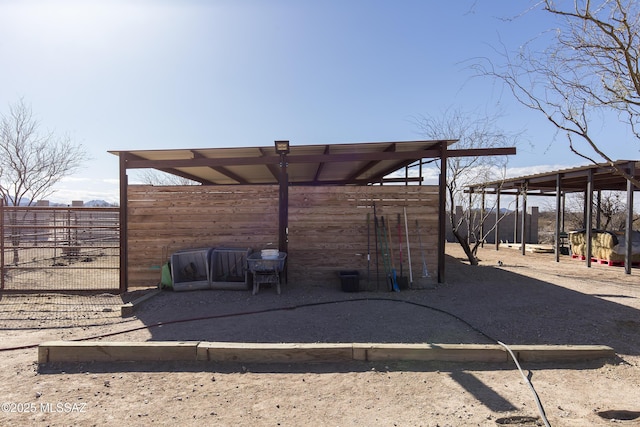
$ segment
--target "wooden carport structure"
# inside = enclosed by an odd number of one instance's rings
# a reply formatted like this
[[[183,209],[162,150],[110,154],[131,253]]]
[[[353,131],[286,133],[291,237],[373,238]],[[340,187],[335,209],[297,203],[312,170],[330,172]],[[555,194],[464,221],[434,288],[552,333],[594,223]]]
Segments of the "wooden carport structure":
[[[261,186],[275,185],[279,187],[278,220],[278,246],[281,251],[287,251],[288,231],[289,186],[366,186],[398,183],[422,185],[422,159],[439,159],[441,164],[439,183],[439,200],[445,200],[446,178],[446,161],[448,157],[470,156],[507,155],[515,154],[515,148],[469,149],[452,150],[447,148],[457,140],[444,140],[377,142],[311,145],[290,145],[288,141],[276,141],[272,147],[247,147],[192,149],[109,151],[119,157],[120,173],[121,241],[121,270],[120,287],[123,292],[128,289],[128,180],[127,171],[131,169],[154,169],[192,180],[204,186]],[[444,250],[446,211],[445,203],[440,202],[438,209],[438,253],[437,270],[438,282],[444,282]],[[409,178],[408,167],[416,163],[420,165],[419,177]],[[408,170],[404,178],[394,179],[385,178],[390,174],[403,169]]]
[[[584,211],[587,253],[591,253],[592,232],[594,228],[599,229],[600,214],[597,212],[595,225],[593,221],[593,211],[594,191],[599,198],[602,191],[626,191],[627,197],[627,206],[625,238],[626,245],[625,256],[625,270],[626,274],[631,274],[632,234],[634,192],[638,190],[631,179],[627,179],[618,172],[617,167],[637,181],[640,180],[640,161],[634,160],[622,160],[615,162],[615,166],[608,164],[596,164],[544,173],[507,179],[506,180],[481,183],[468,187],[468,191],[496,195],[497,202],[496,216],[500,215],[500,209],[499,204],[500,196],[511,195],[522,198],[522,233],[525,234],[526,224],[525,217],[527,201],[527,196],[554,196],[556,200],[555,253],[555,260],[559,263],[560,247],[560,236],[564,231],[564,200],[567,193],[584,193]],[[591,256],[586,256],[585,260],[587,267],[591,267]],[[525,254],[524,238],[520,249]],[[496,237],[496,250],[500,242]]]

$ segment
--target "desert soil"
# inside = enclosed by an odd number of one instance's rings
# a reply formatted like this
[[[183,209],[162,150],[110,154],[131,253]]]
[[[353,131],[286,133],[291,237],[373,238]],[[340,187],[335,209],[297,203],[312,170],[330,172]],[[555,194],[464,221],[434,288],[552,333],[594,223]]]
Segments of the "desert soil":
[[[626,276],[623,268],[596,264],[589,268],[565,255],[556,264],[553,254],[521,254],[516,249],[480,249],[481,266],[468,266],[457,244],[449,244],[445,284],[397,293],[379,292],[343,293],[338,282],[316,287],[296,287],[295,283],[286,284],[280,297],[271,289],[262,289],[257,296],[241,291],[162,292],[139,307],[133,318],[119,318],[119,304],[141,292],[119,296],[99,295],[90,297],[69,295],[1,296],[0,301],[0,365],[0,425],[25,426],[111,425],[322,426],[443,426],[543,425],[532,392],[512,363],[381,363],[299,364],[127,363],[37,364],[37,343],[50,340],[90,338],[115,341],[184,340],[251,342],[393,342],[464,343],[549,344],[596,344],[612,346],[618,355],[615,359],[575,363],[525,363],[522,367],[528,374],[552,426],[640,425],[640,418],[631,421],[640,409],[640,268]]]

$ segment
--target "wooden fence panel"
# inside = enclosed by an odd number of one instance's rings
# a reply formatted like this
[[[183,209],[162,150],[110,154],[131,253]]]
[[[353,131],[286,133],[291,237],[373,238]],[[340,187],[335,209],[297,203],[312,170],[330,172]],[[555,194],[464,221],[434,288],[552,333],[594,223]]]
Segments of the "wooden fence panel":
[[[288,277],[290,286],[340,286],[339,271],[359,270],[361,288],[386,290],[382,258],[378,256],[378,269],[376,263],[374,213],[374,203],[377,216],[391,224],[391,238],[397,272],[409,276],[404,218],[404,207],[407,213],[414,280],[422,275],[422,256],[433,276],[437,262],[438,194],[436,186],[378,186],[304,187],[294,186],[289,188],[289,222]],[[238,247],[258,250],[268,247],[278,247],[278,186],[235,186],[213,187],[197,186],[173,187],[129,186],[128,201],[129,287],[149,286],[159,282],[160,267],[176,250],[206,247]],[[403,246],[403,263],[400,267],[398,245],[400,239]],[[422,232],[418,238],[416,220]],[[376,281],[376,269],[383,276]],[[400,238],[398,232],[398,214],[400,218]]]

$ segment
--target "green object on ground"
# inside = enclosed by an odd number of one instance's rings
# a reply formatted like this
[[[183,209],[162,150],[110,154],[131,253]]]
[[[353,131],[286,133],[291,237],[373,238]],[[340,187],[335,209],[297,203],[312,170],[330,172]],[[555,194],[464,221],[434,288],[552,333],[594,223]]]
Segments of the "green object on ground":
[[[167,262],[161,266],[161,278],[160,287],[161,289],[168,288],[173,288],[173,285],[171,271],[171,267],[169,262]]]

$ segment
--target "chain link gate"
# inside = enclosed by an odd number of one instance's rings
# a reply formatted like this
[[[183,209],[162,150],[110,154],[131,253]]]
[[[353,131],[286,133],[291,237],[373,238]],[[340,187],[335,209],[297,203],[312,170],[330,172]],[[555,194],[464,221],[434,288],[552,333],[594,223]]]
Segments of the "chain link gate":
[[[100,291],[119,292],[120,246],[119,208],[31,206],[27,207],[5,206],[0,202],[0,246],[1,290],[28,292],[65,291]]]

